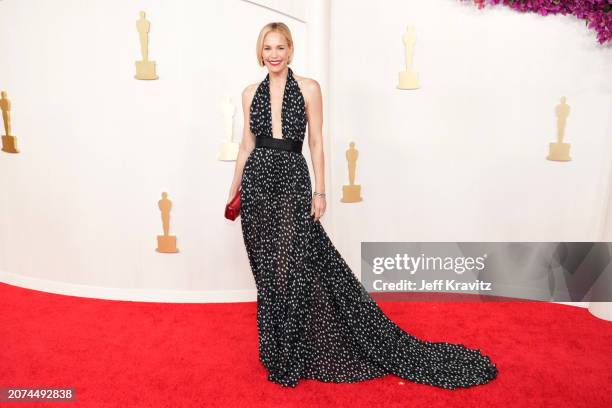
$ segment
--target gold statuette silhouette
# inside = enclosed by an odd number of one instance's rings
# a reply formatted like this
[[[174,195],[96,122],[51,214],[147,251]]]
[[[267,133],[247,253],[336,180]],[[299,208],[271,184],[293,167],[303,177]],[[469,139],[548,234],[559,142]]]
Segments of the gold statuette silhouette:
[[[142,59],[141,61],[136,61],[136,73],[135,78],[142,80],[151,80],[158,79],[155,70],[155,61],[148,61],[148,34],[150,30],[150,22],[146,20],[144,11],[140,11],[140,17],[136,23],[136,27],[139,34]]]
[[[19,153],[16,144],[16,137],[11,134],[11,116],[10,118],[11,104],[9,99],[8,99],[6,91],[2,91],[0,101],[0,107],[2,111],[2,116],[4,125],[5,133],[2,137],[2,151],[9,153]]]
[[[225,97],[222,104],[222,109],[224,116],[224,122],[225,142],[222,144],[218,160],[227,161],[234,161],[237,159],[239,148],[239,144],[233,141],[233,119],[235,110],[235,106],[229,97]]]
[[[414,45],[416,41],[416,34],[414,30],[411,26],[408,26],[406,32],[403,34],[402,39],[405,46],[405,50],[406,70],[399,73],[399,82],[397,87],[400,89],[417,89],[420,87],[419,83],[418,74],[413,69],[413,63]]]
[[[549,153],[546,159],[553,161],[570,161],[571,159],[569,152],[571,144],[563,142],[567,118],[570,112],[570,108],[566,101],[566,97],[564,96],[560,98],[560,103],[556,106],[555,111],[557,118],[557,141],[549,143]]]
[[[361,196],[361,185],[354,185],[356,170],[356,164],[358,157],[359,153],[357,149],[355,149],[355,143],[350,141],[350,148],[346,152],[346,157],[348,165],[349,185],[344,185],[342,189],[343,195],[340,202],[350,203],[359,202],[363,200]]]
[[[172,206],[172,202],[167,197],[167,193],[162,191],[162,199],[158,201],[158,206],[161,211],[162,222],[163,226],[164,235],[157,235],[157,241],[158,247],[155,249],[159,252],[166,253],[174,253],[178,252],[176,245],[176,236],[169,235],[170,211]]]

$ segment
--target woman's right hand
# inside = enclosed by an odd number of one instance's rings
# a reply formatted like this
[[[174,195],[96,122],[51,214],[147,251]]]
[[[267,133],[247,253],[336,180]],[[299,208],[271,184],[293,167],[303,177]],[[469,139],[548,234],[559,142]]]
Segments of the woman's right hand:
[[[228,199],[226,204],[230,204],[229,203],[233,198],[235,196],[239,189],[239,186],[235,187],[230,188]]]

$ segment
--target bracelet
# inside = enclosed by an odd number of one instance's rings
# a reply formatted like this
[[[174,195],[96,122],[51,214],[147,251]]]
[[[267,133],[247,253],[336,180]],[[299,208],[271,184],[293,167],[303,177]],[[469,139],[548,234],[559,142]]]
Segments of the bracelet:
[[[325,193],[323,192],[313,192],[313,195],[318,195],[324,197],[325,197]]]

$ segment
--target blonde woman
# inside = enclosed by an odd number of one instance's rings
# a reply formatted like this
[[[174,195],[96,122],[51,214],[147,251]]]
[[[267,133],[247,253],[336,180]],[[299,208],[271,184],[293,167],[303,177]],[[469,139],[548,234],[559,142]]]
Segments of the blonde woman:
[[[327,382],[357,382],[392,373],[410,381],[451,389],[487,383],[497,376],[497,369],[488,357],[461,344],[437,343],[420,340],[402,330],[384,314],[352,272],[323,229],[320,219],[326,208],[322,130],[322,97],[318,81],[294,74],[291,68],[294,46],[290,31],[284,23],[270,23],[263,27],[257,41],[257,62],[269,70],[264,80],[246,87],[242,96],[245,126],[228,202],[240,188],[241,200],[240,217],[245,247],[257,288],[257,319],[260,360],[268,370],[269,380],[285,386],[295,387],[300,379],[315,379]],[[308,143],[315,175],[315,187],[313,192],[306,160],[301,148],[308,127]]]

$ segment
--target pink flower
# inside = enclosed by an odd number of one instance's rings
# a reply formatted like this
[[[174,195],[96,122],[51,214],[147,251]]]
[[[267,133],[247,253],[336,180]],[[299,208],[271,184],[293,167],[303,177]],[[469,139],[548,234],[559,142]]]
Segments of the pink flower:
[[[580,19],[586,20],[587,28],[597,31],[597,40],[601,43],[612,42],[612,0],[473,0],[475,5],[480,9],[484,8],[486,3],[493,5],[502,4],[520,12],[536,12],[543,16],[550,14],[571,14]]]

